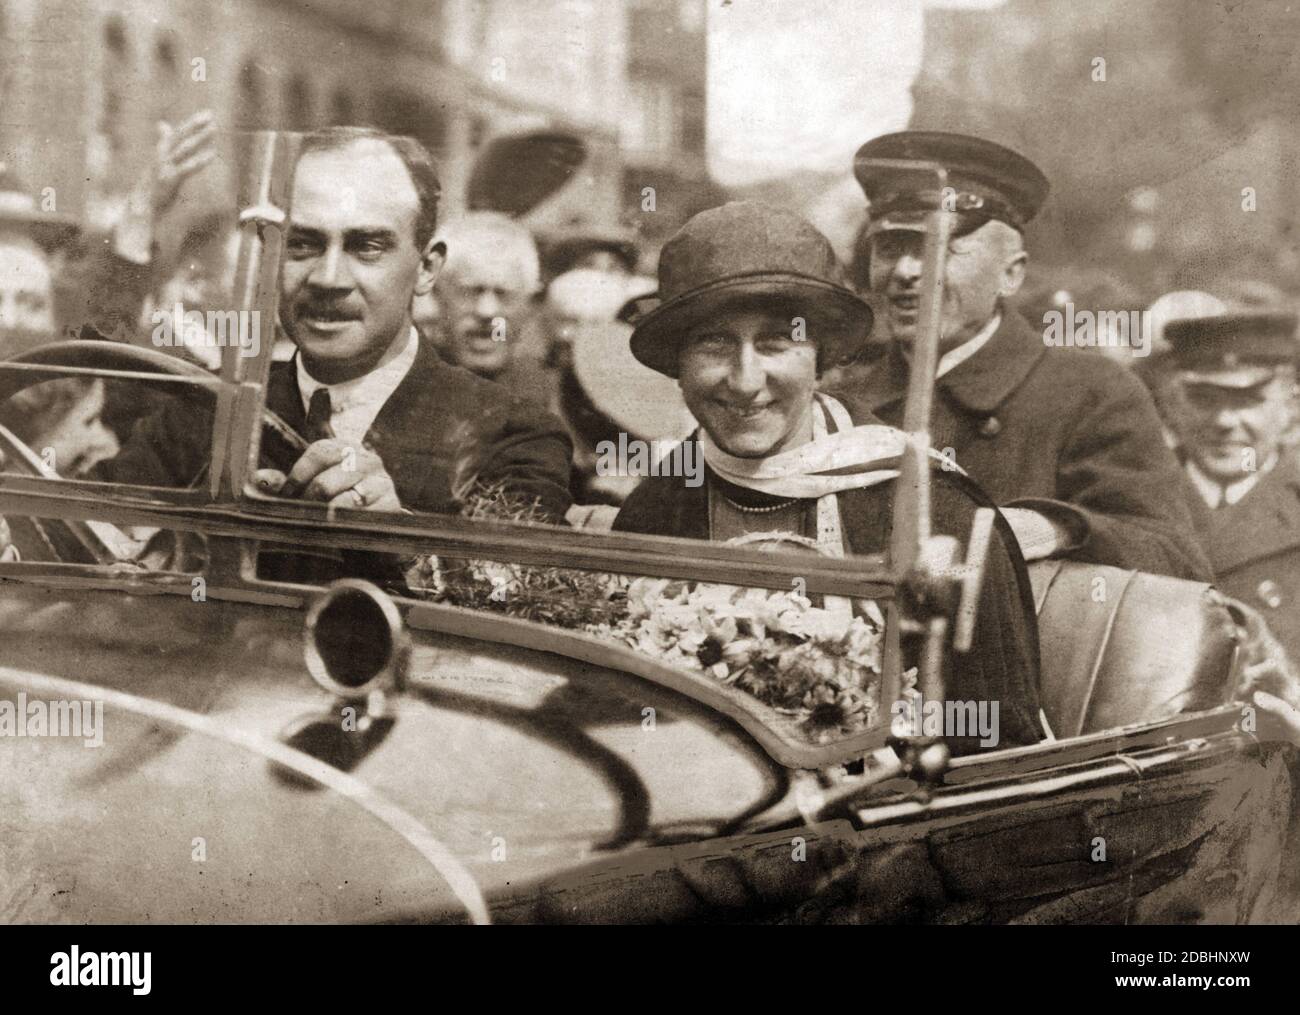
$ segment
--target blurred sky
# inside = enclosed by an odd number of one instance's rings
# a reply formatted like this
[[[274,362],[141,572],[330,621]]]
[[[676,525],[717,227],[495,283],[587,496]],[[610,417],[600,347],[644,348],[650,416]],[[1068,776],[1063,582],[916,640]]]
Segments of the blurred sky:
[[[911,111],[910,87],[921,67],[924,11],[927,7],[986,9],[1002,6],[1003,0],[736,0],[708,5],[708,151],[710,170],[723,186],[744,186],[801,171],[849,173],[853,153],[867,138],[906,127]]]

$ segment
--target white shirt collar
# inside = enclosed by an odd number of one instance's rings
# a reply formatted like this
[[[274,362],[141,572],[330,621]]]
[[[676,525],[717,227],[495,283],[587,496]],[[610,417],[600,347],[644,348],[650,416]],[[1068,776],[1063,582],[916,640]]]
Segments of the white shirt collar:
[[[1261,477],[1269,472],[1278,461],[1278,456],[1275,452],[1261,468],[1225,486],[1202,471],[1193,460],[1186,462],[1186,471],[1193,485],[1210,508],[1217,508],[1222,504],[1233,505],[1242,500],[1258,482]]]
[[[996,312],[988,323],[974,336],[958,346],[950,350],[940,358],[937,369],[936,378],[943,376],[974,355],[990,340],[1000,324],[1001,314]]]
[[[331,404],[331,424],[337,438],[358,444],[363,441],[379,412],[406,376],[417,357],[419,339],[415,328],[411,326],[405,345],[398,354],[386,363],[359,378],[333,385],[322,384],[308,373],[301,355],[296,357],[297,380],[304,410],[308,410],[311,397],[321,387],[329,389]]]

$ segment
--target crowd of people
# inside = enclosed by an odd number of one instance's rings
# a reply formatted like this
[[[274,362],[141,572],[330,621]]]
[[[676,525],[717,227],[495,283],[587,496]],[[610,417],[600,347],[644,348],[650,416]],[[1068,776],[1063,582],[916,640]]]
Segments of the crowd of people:
[[[922,303],[922,244],[929,213],[938,207],[949,223],[933,416],[935,532],[966,538],[978,507],[999,508],[981,599],[975,648],[955,667],[955,697],[1003,701],[1003,744],[1040,740],[1035,624],[1024,562],[1056,557],[1220,584],[1282,642],[1257,681],[1300,707],[1286,655],[1300,660],[1300,476],[1294,443],[1300,351],[1296,314],[1286,306],[1236,306],[1207,294],[1180,294],[1153,356],[1131,362],[1051,342],[1017,304],[1030,260],[1023,233],[1050,193],[1050,182],[1028,158],[987,138],[912,129],[867,141],[853,165],[870,209],[850,266],[842,265],[825,237],[792,210],[739,201],[697,214],[658,252],[656,278],[640,277],[638,250],[626,235],[589,233],[560,237],[544,249],[515,217],[484,210],[441,224],[436,166],[418,142],[361,128],[330,128],[307,138],[295,166],[281,275],[277,348],[265,404],[303,439],[293,460],[263,460],[255,478],[262,492],[368,511],[458,512],[476,483],[526,499],[547,523],[721,541],[787,537],[829,556],[885,551],[902,443],[902,411]],[[160,270],[150,229],[186,181],[213,157],[213,123],[204,113],[162,134],[156,164],[111,236],[92,242],[27,202],[20,182],[0,175],[0,317],[0,360],[65,334],[148,344],[140,323],[156,305],[230,305],[234,218],[216,217],[191,230],[172,265]],[[206,430],[171,402],[125,414],[96,379],[69,378],[28,388],[0,408],[0,421],[31,449],[57,446],[53,472],[148,486],[186,485],[207,456]],[[696,442],[704,467],[694,475],[607,468],[610,446],[622,440]],[[940,194],[897,160],[925,160],[945,167],[949,188]],[[174,350],[212,369],[211,350],[200,341]]]

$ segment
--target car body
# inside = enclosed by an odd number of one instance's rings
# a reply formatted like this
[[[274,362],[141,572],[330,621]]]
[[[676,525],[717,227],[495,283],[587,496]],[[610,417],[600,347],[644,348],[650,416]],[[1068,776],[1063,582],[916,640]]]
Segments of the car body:
[[[0,687],[21,713],[83,705],[79,735],[49,736],[29,724],[0,742],[0,919],[10,922],[1126,922],[1294,922],[1300,910],[1297,749],[1262,737],[1235,696],[1242,663],[1228,606],[1207,587],[1116,572],[1105,576],[1121,593],[1084,617],[1078,583],[1096,578],[1058,565],[1035,572],[1052,741],[949,760],[883,727],[826,744],[801,742],[774,711],[730,688],[586,631],[395,594],[347,577],[325,586],[259,578],[257,557],[269,548],[359,549],[782,588],[798,577],[810,592],[878,597],[896,621],[907,568],[881,561],[788,558],[758,550],[429,516],[386,517],[261,496],[248,482],[257,442],[276,438],[262,400],[273,343],[249,358],[227,348],[219,376],[184,367],[155,350],[73,341],[53,344],[0,367],[5,397],[31,382],[77,373],[215,400],[211,466],[188,490],[158,490],[52,478],[3,433],[8,460],[29,465],[0,475],[0,516],[39,519],[64,552],[0,563]],[[279,214],[268,179],[245,215],[240,275],[249,305],[273,316]],[[108,556],[96,526],[148,526],[202,540],[204,554],[191,568],[145,569]],[[924,539],[924,518],[896,529]]]

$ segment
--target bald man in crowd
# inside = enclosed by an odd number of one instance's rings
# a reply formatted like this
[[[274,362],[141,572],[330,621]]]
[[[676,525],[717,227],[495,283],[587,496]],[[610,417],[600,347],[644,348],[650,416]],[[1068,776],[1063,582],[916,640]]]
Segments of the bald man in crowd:
[[[522,224],[499,212],[475,210],[449,225],[444,235],[448,253],[445,267],[435,289],[438,312],[436,331],[440,353],[445,360],[485,378],[511,386],[516,380],[525,384],[537,373],[540,350],[531,355],[524,352],[524,336],[534,317],[534,299],[540,288],[540,267],[538,251],[531,234]]]

